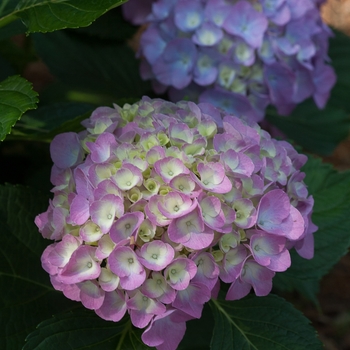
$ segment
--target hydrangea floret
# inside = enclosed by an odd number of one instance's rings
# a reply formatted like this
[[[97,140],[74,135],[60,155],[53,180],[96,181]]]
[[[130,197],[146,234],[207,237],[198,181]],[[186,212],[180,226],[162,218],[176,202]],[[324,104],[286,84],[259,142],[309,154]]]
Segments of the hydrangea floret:
[[[125,17],[133,23],[146,25],[146,29],[142,32],[138,53],[141,58],[141,76],[146,80],[151,79],[156,93],[163,93],[168,90],[171,101],[186,99],[193,101],[208,102],[238,116],[243,115],[255,121],[261,121],[264,117],[265,107],[273,104],[281,115],[289,115],[296,105],[312,96],[318,108],[324,108],[335,80],[334,69],[329,65],[328,50],[328,40],[332,33],[320,17],[320,7],[324,0],[177,0],[129,0],[123,7]]]
[[[276,272],[283,272],[291,266],[290,250],[294,248],[303,258],[313,258],[313,237],[316,227],[311,220],[313,201],[303,181],[305,174],[299,170],[307,159],[286,142],[274,140],[254,122],[237,118],[207,103],[180,102],[176,103],[145,97],[133,105],[97,108],[83,124],[85,130],[79,133],[68,132],[55,136],[50,147],[53,163],[51,177],[53,197],[46,212],[38,215],[34,221],[43,237],[55,241],[46,248],[42,255],[42,266],[49,273],[52,285],[70,299],[78,301],[104,319],[116,322],[128,314],[134,327],[145,328],[142,339],[147,345],[162,349],[176,349],[185,332],[187,320],[200,318],[204,304],[217,296],[221,283],[229,284],[226,300],[238,300],[252,291],[258,296],[265,296],[271,291],[273,278]]]

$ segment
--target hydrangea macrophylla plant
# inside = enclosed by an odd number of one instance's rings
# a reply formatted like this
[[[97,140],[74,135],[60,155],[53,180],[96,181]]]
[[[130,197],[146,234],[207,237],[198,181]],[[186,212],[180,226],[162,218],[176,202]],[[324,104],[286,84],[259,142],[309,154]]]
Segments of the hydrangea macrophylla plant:
[[[200,318],[203,306],[209,299],[217,296],[221,283],[229,284],[226,300],[238,300],[253,290],[257,296],[265,296],[271,291],[273,278],[276,272],[284,272],[291,264],[289,249],[294,248],[303,258],[313,258],[313,233],[317,228],[311,221],[313,202],[303,181],[305,174],[299,170],[307,159],[286,142],[274,140],[254,122],[242,120],[206,103],[180,102],[176,104],[159,99],[144,97],[140,102],[122,107],[99,107],[83,124],[86,130],[78,134],[70,132],[57,135],[51,143],[53,196],[47,211],[37,216],[35,222],[44,237],[55,241],[44,250],[42,257],[42,266],[49,274],[54,287],[70,299],[78,301],[104,319],[116,322],[128,313],[135,328],[146,328],[142,336],[144,343],[161,349],[176,349],[184,334],[187,320]]]
[[[288,115],[297,104],[312,96],[319,109],[324,107],[335,82],[334,70],[328,64],[328,39],[331,35],[331,30],[321,21],[320,12],[321,0],[177,0],[131,0],[123,5],[125,17],[135,24],[146,24],[147,26],[140,39],[139,54],[142,58],[141,65],[141,74],[144,79],[152,79],[155,91],[163,94],[169,87],[169,96],[174,102],[185,98],[192,101],[209,102],[238,116],[243,115],[255,121],[263,120],[265,108],[270,104],[276,106],[280,115]]]

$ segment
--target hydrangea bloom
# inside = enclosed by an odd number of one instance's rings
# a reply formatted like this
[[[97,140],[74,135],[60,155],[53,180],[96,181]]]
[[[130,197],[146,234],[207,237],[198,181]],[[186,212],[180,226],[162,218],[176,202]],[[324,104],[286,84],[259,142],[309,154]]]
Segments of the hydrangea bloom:
[[[328,38],[332,35],[330,29],[322,22],[319,11],[322,0],[202,0],[131,0],[123,5],[125,17],[135,24],[147,24],[147,28],[141,35],[139,54],[143,58],[141,65],[141,74],[144,79],[152,79],[156,93],[164,93],[169,87],[169,96],[174,102],[185,98],[192,101],[209,102],[238,116],[243,115],[255,121],[263,120],[265,107],[270,104],[275,106],[280,114],[288,115],[297,104],[312,96],[319,109],[324,107],[335,82],[335,75],[333,70],[327,63]]]
[[[291,264],[289,249],[294,248],[303,257],[309,259],[313,257],[313,233],[317,228],[311,221],[313,202],[303,181],[305,174],[299,170],[307,159],[305,155],[298,154],[288,142],[275,140],[255,123],[238,119],[207,103],[180,102],[176,104],[162,100],[144,97],[140,102],[130,105],[97,108],[83,124],[86,130],[78,134],[70,132],[57,135],[51,143],[53,196],[47,211],[36,216],[35,223],[44,237],[56,241],[45,249],[42,256],[42,266],[49,274],[54,288],[63,292],[66,297],[78,301],[104,319],[117,322],[128,312],[134,327],[145,328],[142,338],[145,343],[158,349],[175,349],[184,335],[187,320],[200,317],[204,303],[217,296],[221,281],[230,285],[226,298],[231,301],[242,298],[253,289],[256,295],[264,296],[271,292],[274,273],[285,271]]]

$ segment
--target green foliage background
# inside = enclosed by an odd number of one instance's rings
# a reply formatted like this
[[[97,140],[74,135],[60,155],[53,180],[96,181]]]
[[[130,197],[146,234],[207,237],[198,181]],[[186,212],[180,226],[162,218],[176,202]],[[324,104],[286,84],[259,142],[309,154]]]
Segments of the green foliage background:
[[[144,95],[153,96],[149,83],[141,80],[138,71],[139,63],[128,43],[138,29],[123,21],[119,5],[125,1],[118,0],[4,0],[0,7],[0,140],[6,140],[0,145],[2,152],[0,181],[0,221],[2,238],[0,248],[0,348],[8,350],[68,349],[148,349],[140,340],[140,331],[132,327],[127,317],[118,323],[104,321],[75,302],[68,300],[51,286],[48,275],[40,267],[40,255],[49,242],[42,238],[33,222],[35,216],[47,209],[50,185],[49,181],[51,162],[48,151],[49,143],[56,134],[67,131],[80,131],[80,122],[97,106],[136,101]],[[292,254],[292,268],[274,278],[274,294],[261,298],[250,295],[240,301],[228,302],[221,297],[205,306],[202,319],[188,322],[188,329],[179,350],[194,349],[321,349],[322,346],[308,320],[289,303],[279,296],[286,291],[296,291],[316,304],[320,281],[349,249],[350,172],[340,173],[320,160],[319,156],[330,155],[337,145],[348,136],[350,124],[350,39],[338,32],[330,43],[330,57],[338,75],[338,80],[327,107],[320,112],[310,99],[298,106],[290,117],[280,117],[272,107],[268,111],[267,119],[276,126],[303,152],[309,152],[309,161],[304,168],[309,191],[315,198],[313,220],[319,229],[315,236],[315,258],[309,261]],[[29,62],[43,61],[53,76],[53,81],[37,94],[24,76]],[[21,46],[14,45],[13,35],[27,33]]]

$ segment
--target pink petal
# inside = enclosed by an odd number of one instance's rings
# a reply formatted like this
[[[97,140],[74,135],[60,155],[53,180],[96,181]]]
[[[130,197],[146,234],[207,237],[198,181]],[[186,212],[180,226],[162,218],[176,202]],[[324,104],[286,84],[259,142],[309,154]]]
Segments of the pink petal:
[[[271,233],[275,233],[282,231],[278,228],[282,221],[288,217],[290,213],[290,201],[287,194],[281,190],[277,189],[269,192],[264,195],[261,199],[258,208],[258,218],[257,223],[261,229],[265,231]]]
[[[96,248],[87,245],[83,245],[74,251],[67,265],[63,269],[60,274],[60,279],[63,283],[70,284],[78,283],[87,280],[91,280],[96,278],[99,276],[101,268],[99,264],[96,261],[95,254]]]
[[[68,168],[73,166],[79,163],[83,160],[84,153],[77,134],[72,132],[67,132],[55,136],[50,145],[50,151],[51,157],[56,166],[62,169]]]
[[[52,265],[57,266],[63,268],[69,261],[73,253],[82,243],[81,238],[70,235],[65,235],[62,239],[62,241],[56,244],[54,250],[53,248],[48,256],[49,261]]]
[[[83,225],[88,219],[90,215],[89,208],[89,202],[87,199],[80,195],[76,195],[72,201],[70,208],[70,212],[69,219],[67,219],[67,222],[72,224],[75,225]]]
[[[144,218],[144,213],[136,211],[131,213],[126,213],[113,224],[110,230],[110,236],[112,240],[116,243],[118,243],[123,240],[127,239],[134,235],[136,231],[140,226]]]
[[[180,174],[188,174],[189,172],[188,168],[186,167],[180,159],[172,157],[167,157],[162,159],[155,162],[154,167],[155,170],[159,176],[161,176],[165,183],[169,183],[174,177]]]
[[[147,268],[153,271],[160,271],[164,269],[173,259],[175,255],[174,249],[170,245],[159,240],[155,240],[150,242],[143,245],[139,253],[139,259],[142,264]]]
[[[212,243],[214,236],[214,231],[204,225],[201,212],[199,207],[198,207],[190,213],[189,213],[177,219],[173,219],[168,228],[168,233],[171,240],[176,243],[181,243],[185,246],[191,249],[202,249],[208,247]]]
[[[116,149],[117,143],[113,134],[106,132],[101,134],[100,134],[95,141],[96,142],[86,142],[86,146],[91,152],[91,158],[94,163],[102,163],[106,161],[110,158],[112,149],[112,152],[115,147]]]
[[[121,320],[125,314],[127,310],[127,308],[124,294],[120,290],[115,290],[117,291],[105,292],[105,297],[103,303],[100,308],[96,309],[95,311],[97,315],[106,320],[117,322]]]
[[[120,277],[120,284],[122,288],[128,290],[132,290],[138,288],[144,282],[146,278],[146,274],[144,268],[138,260],[137,256],[133,250],[129,247],[124,246],[120,247],[117,246],[108,257],[108,261],[111,271]]]
[[[184,335],[186,330],[186,321],[192,317],[188,316],[183,316],[181,311],[171,309],[164,313],[155,317],[151,322],[148,328],[143,332],[142,337],[142,341],[147,345],[153,347],[157,347],[157,350],[176,350]]]
[[[101,289],[96,281],[84,281],[86,282],[79,283],[78,286],[80,290],[80,296],[82,304],[87,308],[93,310],[100,308],[103,303],[105,295],[105,292]]]
[[[188,314],[193,317],[197,318],[201,317],[202,310],[205,303],[210,300],[211,296],[210,291],[207,286],[200,283],[195,283],[191,282],[191,284],[184,290],[178,291],[175,299],[172,306]]]
[[[101,232],[108,233],[116,217],[121,217],[124,212],[124,207],[123,202],[121,198],[112,194],[107,194],[103,198],[92,203],[90,209],[91,216],[91,220],[101,228]]]

